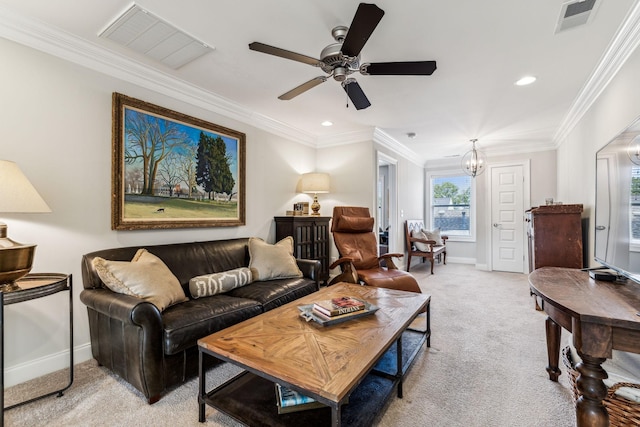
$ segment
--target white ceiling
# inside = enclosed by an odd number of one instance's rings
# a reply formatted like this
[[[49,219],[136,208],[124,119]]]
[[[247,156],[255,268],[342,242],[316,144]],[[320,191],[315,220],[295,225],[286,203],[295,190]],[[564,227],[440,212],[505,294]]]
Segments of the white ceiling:
[[[337,81],[330,80],[289,101],[277,100],[277,96],[323,73],[319,68],[250,50],[247,44],[256,41],[317,58],[324,47],[332,42],[331,28],[350,24],[359,2],[354,0],[138,0],[139,6],[216,49],[176,71],[97,35],[134,3],[129,0],[0,0],[0,36],[41,48],[52,42],[59,48],[46,50],[63,57],[88,57],[87,65],[96,68],[100,58],[106,72],[116,75],[128,71],[140,78],[141,63],[148,72],[147,80],[157,79],[163,86],[190,87],[190,96],[211,105],[212,110],[228,109],[252,123],[317,146],[360,140],[365,135],[386,141],[423,161],[464,154],[470,147],[469,139],[478,138],[478,146],[486,152],[509,152],[554,147],[557,139],[567,132],[638,42],[639,11],[636,0],[598,0],[594,15],[587,24],[555,34],[555,30],[564,0],[474,0],[452,1],[418,0],[379,0],[375,2],[386,13],[361,53],[363,62],[437,60],[437,69],[432,76],[366,76],[353,74],[373,105],[361,111],[347,105],[347,96]],[[513,82],[526,74],[538,77],[533,85],[518,88]],[[117,72],[111,67],[115,57],[120,60]],[[320,126],[325,119],[334,122],[332,127]],[[415,131],[417,138],[407,139],[406,133]]]

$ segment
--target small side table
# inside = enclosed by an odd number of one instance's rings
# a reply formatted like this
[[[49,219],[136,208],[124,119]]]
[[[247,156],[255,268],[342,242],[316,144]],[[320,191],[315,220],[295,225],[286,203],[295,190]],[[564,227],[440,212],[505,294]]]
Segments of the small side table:
[[[55,273],[36,273],[29,274],[15,282],[20,288],[16,290],[5,292],[0,292],[0,427],[4,426],[4,410],[10,409],[56,394],[60,397],[72,384],[73,380],[73,302],[72,279],[71,275]],[[55,294],[62,291],[69,291],[69,351],[70,355],[69,376],[69,382],[65,387],[4,408],[4,305],[14,304]]]

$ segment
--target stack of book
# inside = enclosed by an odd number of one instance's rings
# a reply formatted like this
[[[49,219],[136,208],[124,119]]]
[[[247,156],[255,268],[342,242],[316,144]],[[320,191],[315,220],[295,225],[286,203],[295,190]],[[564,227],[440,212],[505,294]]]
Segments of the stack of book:
[[[325,407],[326,406],[310,397],[309,397],[298,392],[276,383],[275,385],[276,389],[276,396],[277,400],[278,414],[281,414],[305,410]]]
[[[365,310],[366,306],[364,301],[348,296],[338,297],[327,300],[319,301],[314,303],[312,309],[314,313],[322,319],[334,319],[340,316],[351,316]]]

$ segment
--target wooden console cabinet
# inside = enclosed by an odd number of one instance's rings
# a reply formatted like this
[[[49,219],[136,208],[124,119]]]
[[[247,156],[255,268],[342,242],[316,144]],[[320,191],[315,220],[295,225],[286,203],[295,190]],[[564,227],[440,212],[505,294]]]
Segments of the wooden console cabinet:
[[[529,272],[545,266],[553,267],[582,268],[583,264],[582,224],[581,215],[584,207],[580,204],[572,204],[570,205],[546,205],[530,209],[526,213],[527,229],[529,248]]]
[[[288,236],[292,236],[294,240],[294,257],[302,259],[311,259],[321,261],[319,280],[326,284],[329,278],[330,230],[329,224],[331,217],[311,216],[279,216],[274,218],[276,225],[276,242]]]

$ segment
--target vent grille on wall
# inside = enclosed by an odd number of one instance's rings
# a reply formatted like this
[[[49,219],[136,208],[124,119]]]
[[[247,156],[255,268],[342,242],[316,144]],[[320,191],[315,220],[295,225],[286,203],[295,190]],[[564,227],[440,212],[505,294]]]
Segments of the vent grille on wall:
[[[103,31],[98,36],[108,39],[125,46],[154,59],[172,68],[177,69],[214,49],[204,43],[197,40],[138,6],[134,4]]]
[[[557,26],[555,32],[557,33],[561,31],[588,23],[593,17],[598,4],[597,0],[573,0],[563,4]]]

